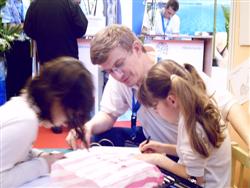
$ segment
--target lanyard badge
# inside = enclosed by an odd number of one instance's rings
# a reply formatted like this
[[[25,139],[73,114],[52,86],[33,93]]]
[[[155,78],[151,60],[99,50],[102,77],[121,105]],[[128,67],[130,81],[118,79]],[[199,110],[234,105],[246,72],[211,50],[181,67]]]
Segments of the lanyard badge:
[[[161,14],[162,28],[164,35],[166,34],[168,25],[169,25],[170,19],[168,20],[166,24],[165,25],[164,16],[161,12]]]
[[[135,103],[135,89],[132,89],[132,108],[131,123],[131,138],[134,140],[136,137],[136,127],[137,115],[137,111],[138,111],[140,107],[140,104],[137,100]]]

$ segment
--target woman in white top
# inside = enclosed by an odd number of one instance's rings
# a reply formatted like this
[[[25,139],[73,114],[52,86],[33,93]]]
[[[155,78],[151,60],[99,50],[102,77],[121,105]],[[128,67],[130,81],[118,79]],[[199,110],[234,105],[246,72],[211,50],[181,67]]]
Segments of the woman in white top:
[[[165,60],[154,65],[144,80],[138,94],[139,100],[144,105],[155,108],[159,115],[169,122],[178,126],[177,146],[154,141],[144,142],[140,145],[140,150],[144,153],[137,158],[147,161],[187,179],[191,177],[195,177],[198,184],[207,187],[230,187],[231,148],[229,135],[225,124],[213,98],[207,95],[205,85],[202,79],[201,79],[192,65],[186,64],[182,67],[173,61],[169,60]],[[168,158],[165,154],[178,155],[179,159],[178,163]]]
[[[81,127],[88,119],[94,103],[93,90],[93,84],[91,74],[83,65],[80,61],[74,58],[64,57],[50,61],[43,66],[40,74],[28,82],[25,88],[20,96],[14,97],[0,107],[0,170],[0,187],[3,188],[17,187],[27,182],[49,173],[52,163],[59,159],[63,158],[63,154],[51,154],[32,148],[32,144],[36,139],[38,132],[39,123],[44,126],[48,127],[65,125],[70,129],[75,129],[80,139],[84,141],[84,135]]]

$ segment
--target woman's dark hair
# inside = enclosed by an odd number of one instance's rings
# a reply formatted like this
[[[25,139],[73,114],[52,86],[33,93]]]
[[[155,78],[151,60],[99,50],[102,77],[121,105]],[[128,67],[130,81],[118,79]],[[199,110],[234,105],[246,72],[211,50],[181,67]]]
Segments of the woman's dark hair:
[[[179,4],[178,0],[168,0],[168,1],[165,7],[166,7],[167,10],[170,6],[176,13],[179,9]]]
[[[29,99],[32,106],[38,107],[38,117],[42,120],[48,120],[52,122],[51,111],[53,102],[58,101],[64,111],[66,115],[68,120],[67,124],[69,129],[75,129],[78,134],[79,138],[83,139],[85,140],[83,131],[82,127],[86,121],[90,118],[90,114],[93,108],[94,102],[94,96],[93,94],[94,88],[91,74],[84,66],[80,61],[74,58],[68,57],[60,57],[44,64],[39,75],[32,79],[28,81],[25,88]]]

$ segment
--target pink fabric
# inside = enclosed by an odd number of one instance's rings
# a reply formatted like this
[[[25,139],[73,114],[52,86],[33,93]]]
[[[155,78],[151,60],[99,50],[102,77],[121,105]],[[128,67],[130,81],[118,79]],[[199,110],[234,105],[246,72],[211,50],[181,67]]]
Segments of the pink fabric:
[[[163,181],[163,177],[160,171],[157,167],[146,162],[134,159],[133,154],[124,152],[118,152],[122,149],[119,148],[116,152],[116,147],[109,147],[109,149],[105,148],[105,150],[101,149],[104,147],[96,147],[95,149],[91,148],[90,152],[83,150],[79,151],[71,152],[67,158],[56,162],[52,167],[51,178],[52,176],[53,185],[57,187],[70,188],[84,187],[99,188],[125,187],[129,188],[146,187],[154,187],[161,184]]]

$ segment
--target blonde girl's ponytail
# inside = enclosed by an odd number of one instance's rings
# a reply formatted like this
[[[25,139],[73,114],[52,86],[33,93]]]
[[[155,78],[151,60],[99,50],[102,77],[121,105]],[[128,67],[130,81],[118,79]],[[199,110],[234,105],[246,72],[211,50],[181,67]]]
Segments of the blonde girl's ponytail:
[[[214,147],[218,148],[224,139],[223,130],[222,128],[224,124],[221,124],[221,116],[219,111],[210,97],[200,88],[195,85],[191,84],[186,80],[179,76],[175,75],[171,77],[171,92],[176,95],[179,103],[181,113],[184,117],[184,121],[192,148],[204,157],[208,157],[210,154],[210,149],[207,140]],[[204,140],[197,132],[197,127],[196,129],[197,122],[199,122],[207,136]]]

